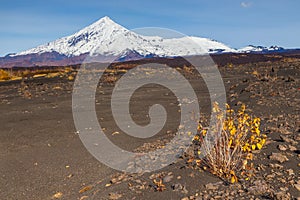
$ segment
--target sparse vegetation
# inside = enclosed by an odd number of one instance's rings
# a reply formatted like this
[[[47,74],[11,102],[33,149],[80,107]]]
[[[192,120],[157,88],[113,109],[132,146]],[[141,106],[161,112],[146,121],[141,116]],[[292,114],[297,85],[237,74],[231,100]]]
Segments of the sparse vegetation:
[[[9,81],[27,79],[32,79],[44,77],[46,78],[65,77],[69,80],[73,80],[74,79],[70,78],[75,76],[76,72],[72,67],[65,67],[61,68],[51,68],[53,69],[48,68],[44,68],[36,69],[38,68],[28,69],[11,69],[13,70],[9,71],[6,69],[0,69],[0,81]]]
[[[206,134],[208,130],[204,128],[200,122],[198,129],[198,133],[194,138],[194,143],[201,145],[206,153],[205,159],[196,162],[200,166],[221,178],[230,182],[233,183],[237,182],[240,177],[247,180],[252,176],[253,163],[249,162],[253,159],[253,150],[260,150],[266,142],[266,135],[260,133],[260,118],[253,117],[247,114],[245,105],[242,105],[240,109],[236,112],[227,105],[226,114],[220,109],[217,103],[215,102],[213,110],[217,117],[217,124],[211,129],[212,133],[217,134],[213,144],[212,146],[211,141],[207,142]],[[197,152],[200,154],[204,152]]]
[[[6,70],[0,69],[0,81],[10,80],[11,78],[11,74]]]

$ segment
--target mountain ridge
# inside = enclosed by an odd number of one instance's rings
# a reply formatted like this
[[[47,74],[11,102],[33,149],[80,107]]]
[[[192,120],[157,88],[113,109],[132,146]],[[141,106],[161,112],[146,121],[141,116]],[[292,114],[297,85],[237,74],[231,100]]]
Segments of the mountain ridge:
[[[117,55],[128,49],[135,51],[142,55],[146,56],[149,54],[154,54],[160,56],[174,56],[193,55],[214,52],[214,49],[230,52],[234,50],[219,42],[205,38],[184,36],[185,37],[166,39],[158,36],[154,37],[150,36],[143,36],[129,30],[111,20],[109,17],[105,16],[92,24],[69,36],[64,37],[40,46],[12,55],[12,56],[16,56],[34,53],[42,53],[55,51],[66,56],[78,56],[78,55],[90,52],[96,52],[102,55]],[[195,46],[199,44],[199,48]],[[178,48],[174,48],[175,45]],[[190,46],[192,50],[189,50]]]
[[[79,64],[88,55],[100,55],[103,59],[112,57],[119,61],[138,59],[152,57],[167,57],[186,56],[208,54],[231,53],[257,53],[280,52],[285,50],[284,48],[275,46],[268,47],[256,46],[250,45],[241,49],[233,49],[224,44],[217,41],[206,38],[191,36],[185,36],[173,38],[165,38],[158,36],[147,36],[141,35],[129,30],[113,21],[107,15],[88,26],[71,35],[63,37],[28,50],[13,54],[9,54],[4,57],[0,57],[0,67],[26,66],[55,64],[53,65],[70,64]]]

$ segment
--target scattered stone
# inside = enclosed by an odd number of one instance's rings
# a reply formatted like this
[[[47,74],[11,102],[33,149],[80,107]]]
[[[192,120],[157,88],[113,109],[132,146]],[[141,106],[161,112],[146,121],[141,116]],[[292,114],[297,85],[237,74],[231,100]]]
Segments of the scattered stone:
[[[214,199],[222,199],[222,196],[218,195],[214,196]]]
[[[172,175],[168,175],[163,178],[163,182],[167,183],[171,181],[172,180],[174,176]]]
[[[282,144],[278,145],[278,149],[282,151],[286,151],[287,149],[286,145],[280,145]]]
[[[207,200],[209,197],[209,195],[208,194],[204,194],[203,197],[203,199]]]
[[[283,169],[283,166],[279,164],[275,163],[275,164],[270,163],[269,165],[271,168],[278,169]]]
[[[278,178],[278,180],[282,183],[286,183],[286,180],[283,178]]]
[[[278,176],[282,176],[283,174],[284,173],[278,172],[273,172]]]
[[[90,190],[94,187],[91,185],[90,185],[83,187],[79,192],[80,194]]]
[[[122,194],[114,193],[109,193],[109,199],[112,200],[116,200],[122,197],[123,195]]]
[[[285,191],[285,192],[289,190],[288,189],[287,187],[280,187],[280,190]]]
[[[285,128],[281,127],[279,129],[280,133],[284,134],[285,135],[289,135],[293,133]]]
[[[70,174],[66,177],[69,178],[70,178],[74,176],[73,174]]]
[[[292,170],[294,169],[289,169],[287,170],[286,170],[289,176],[295,175],[294,171]]]
[[[210,183],[205,185],[206,189],[211,190],[215,190],[219,188],[219,186],[215,184]]]
[[[269,190],[270,189],[268,185],[265,181],[261,180],[256,180],[258,181],[254,181],[253,186],[252,186],[248,188],[248,192],[249,192],[254,195],[261,195],[267,193]]]
[[[296,151],[297,149],[297,148],[291,145],[287,146],[289,147],[290,151]]]
[[[116,131],[112,133],[112,135],[116,135],[121,134],[117,131]]]
[[[285,162],[289,160],[286,156],[281,153],[272,153],[272,154],[269,158],[272,160],[277,161],[281,163]]]
[[[288,137],[281,135],[280,134],[280,138],[285,142],[289,143],[293,145],[297,145],[298,143],[298,142]]]
[[[268,179],[272,179],[275,178],[275,174],[274,173],[273,174],[269,174],[265,177]]]
[[[238,190],[238,194],[239,192],[240,194],[245,192],[243,191],[245,190]]]
[[[54,199],[59,199],[63,196],[62,192],[58,192],[56,193],[51,197]]]
[[[273,199],[278,200],[290,200],[291,199],[290,194],[283,191],[281,191],[274,194],[274,196],[275,198]]]
[[[185,193],[185,194],[189,192],[188,191],[185,187],[186,186],[181,185],[180,183],[175,183],[177,184],[173,184],[171,187],[173,191]]]
[[[294,184],[295,188],[299,191],[300,191],[300,184]]]
[[[116,182],[119,180],[117,178],[113,178],[110,180],[111,184],[117,183]]]

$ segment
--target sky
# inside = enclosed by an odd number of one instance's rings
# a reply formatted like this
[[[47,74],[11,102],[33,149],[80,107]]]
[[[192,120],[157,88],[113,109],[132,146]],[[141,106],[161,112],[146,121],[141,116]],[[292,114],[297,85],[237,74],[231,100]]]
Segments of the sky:
[[[230,0],[189,0],[185,1],[181,0],[133,0],[129,1],[113,0],[106,1],[100,0],[49,0],[45,1],[41,0],[0,0],[0,57],[10,53],[14,53],[29,49],[65,36],[70,35],[103,17],[108,16],[117,23],[129,29],[145,27],[159,27],[172,29],[187,35],[205,37],[219,41],[233,48],[240,48],[249,45],[258,45],[267,46],[276,45],[288,48],[300,48],[300,17],[299,13],[300,5],[300,0],[252,0],[248,1]]]

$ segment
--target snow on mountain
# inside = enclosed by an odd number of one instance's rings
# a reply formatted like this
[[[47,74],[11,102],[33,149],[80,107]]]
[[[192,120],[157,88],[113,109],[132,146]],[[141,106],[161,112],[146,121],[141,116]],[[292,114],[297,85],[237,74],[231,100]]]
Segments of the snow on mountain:
[[[77,55],[88,53],[92,51],[96,51],[100,54],[107,55],[112,55],[120,53],[125,49],[134,47],[139,45],[143,39],[137,35],[129,31],[123,27],[115,23],[108,17],[104,17],[99,20],[91,25],[85,28],[70,36],[64,37],[60,39],[56,40],[45,45],[42,45],[32,49],[16,54],[17,55],[23,55],[35,53],[39,53],[51,52],[55,51],[61,54],[69,56],[79,56]],[[135,42],[135,46],[132,45],[132,42]],[[99,47],[102,48],[95,49]]]
[[[177,38],[165,39],[158,37],[157,38],[157,39],[152,40],[152,43],[161,48],[158,49],[153,53],[162,56],[177,56],[194,55],[210,53],[225,52],[231,52],[236,51],[223,44],[206,38],[195,37],[185,36],[186,37]]]
[[[104,17],[96,22],[86,27],[74,34],[37,47],[32,49],[15,54],[14,56],[33,54],[40,54],[50,52],[56,52],[71,57],[93,52],[99,55],[110,56],[114,56],[126,54],[127,50],[130,53],[134,52],[142,56],[156,55],[159,56],[179,56],[203,54],[209,53],[230,52],[235,52],[237,51],[221,43],[206,38],[194,37],[186,37],[166,39],[157,36],[153,37],[139,35],[125,28],[111,20],[109,17]]]
[[[267,47],[261,46],[260,46],[249,45],[245,47],[237,50],[237,52],[242,53],[248,53],[255,52],[260,53],[258,52],[262,53],[275,51],[279,52],[277,51],[283,51],[284,49],[284,48],[276,46]]]

